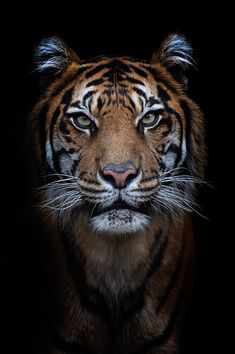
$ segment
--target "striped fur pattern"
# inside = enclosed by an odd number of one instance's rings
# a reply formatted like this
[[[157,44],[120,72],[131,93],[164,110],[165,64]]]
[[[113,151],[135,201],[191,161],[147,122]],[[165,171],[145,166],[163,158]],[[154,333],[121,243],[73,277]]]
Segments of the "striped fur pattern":
[[[37,68],[41,76],[50,79],[41,98],[32,111],[30,125],[35,164],[39,220],[48,293],[45,302],[45,320],[49,326],[48,345],[42,352],[57,353],[133,354],[142,353],[181,353],[182,324],[190,293],[193,262],[193,244],[190,214],[196,209],[195,189],[202,180],[205,161],[203,118],[199,108],[187,95],[184,78],[187,69],[192,63],[192,48],[183,35],[173,34],[167,38],[149,62],[128,57],[101,57],[83,61],[57,37],[42,41],[36,52]],[[174,67],[178,74],[174,76]]]

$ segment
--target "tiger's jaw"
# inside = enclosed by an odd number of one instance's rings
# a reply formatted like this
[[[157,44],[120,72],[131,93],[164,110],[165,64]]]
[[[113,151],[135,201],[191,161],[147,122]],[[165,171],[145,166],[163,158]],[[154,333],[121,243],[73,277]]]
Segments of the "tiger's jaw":
[[[149,221],[150,219],[145,208],[135,208],[125,203],[121,202],[117,202],[107,208],[100,209],[96,208],[93,210],[91,218],[90,223],[92,230],[96,232],[100,232],[110,234],[119,234],[134,233],[146,229],[149,225]]]

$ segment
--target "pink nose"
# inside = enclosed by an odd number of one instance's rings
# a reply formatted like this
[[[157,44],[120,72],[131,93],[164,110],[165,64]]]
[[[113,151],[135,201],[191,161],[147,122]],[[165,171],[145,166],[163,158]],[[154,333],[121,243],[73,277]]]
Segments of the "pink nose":
[[[114,185],[117,188],[122,188],[125,186],[132,180],[136,177],[137,173],[137,170],[132,164],[128,163],[126,164],[118,165],[110,164],[106,166],[103,171],[103,178]]]

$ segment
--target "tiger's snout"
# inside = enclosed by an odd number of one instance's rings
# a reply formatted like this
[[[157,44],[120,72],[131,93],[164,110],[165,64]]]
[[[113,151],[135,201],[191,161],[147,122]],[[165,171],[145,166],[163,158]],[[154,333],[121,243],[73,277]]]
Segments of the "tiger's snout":
[[[100,172],[101,177],[104,181],[112,184],[114,188],[120,188],[118,189],[124,188],[138,176],[139,172],[139,171],[129,160],[128,162],[117,164],[110,163],[103,168]]]

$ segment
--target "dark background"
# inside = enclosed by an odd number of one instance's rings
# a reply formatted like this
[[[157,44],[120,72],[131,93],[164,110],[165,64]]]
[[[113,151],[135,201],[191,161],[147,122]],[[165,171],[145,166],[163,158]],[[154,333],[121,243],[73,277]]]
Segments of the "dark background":
[[[225,110],[228,100],[224,78],[231,76],[227,66],[232,62],[225,57],[228,48],[226,44],[230,30],[229,9],[225,15],[224,9],[211,7],[207,13],[201,5],[172,8],[169,2],[163,9],[157,4],[135,4],[135,10],[126,8],[126,3],[108,3],[106,15],[102,9],[91,4],[84,8],[70,4],[56,5],[62,7],[59,14],[53,9],[49,12],[48,7],[38,4],[41,8],[18,8],[14,6],[5,13],[7,24],[2,27],[1,34],[2,63],[1,67],[2,107],[3,113],[1,117],[1,164],[3,181],[1,185],[3,196],[2,208],[1,259],[1,280],[2,288],[1,293],[3,336],[2,342],[8,346],[4,353],[13,352],[13,345],[19,348],[18,353],[31,342],[27,337],[28,326],[27,321],[28,312],[36,310],[37,304],[34,300],[30,300],[31,286],[35,281],[35,250],[34,236],[30,232],[26,221],[31,217],[24,210],[28,184],[27,175],[25,171],[25,158],[23,149],[24,133],[28,112],[37,101],[39,93],[36,75],[33,71],[33,49],[41,38],[55,34],[62,35],[83,60],[101,54],[113,54],[128,55],[148,59],[167,34],[176,31],[183,32],[192,44],[199,70],[189,73],[190,96],[200,105],[205,115],[208,153],[207,179],[213,187],[204,189],[200,197],[200,201],[204,208],[203,213],[208,219],[195,217],[197,269],[194,300],[190,318],[189,335],[190,353],[211,353],[218,349],[220,353],[230,352],[229,335],[233,324],[228,325],[231,315],[229,295],[231,290],[232,277],[230,251],[232,247],[231,232],[228,227],[228,203],[225,199],[225,188],[230,182],[231,164],[226,168],[229,148],[225,130],[229,130]]]

